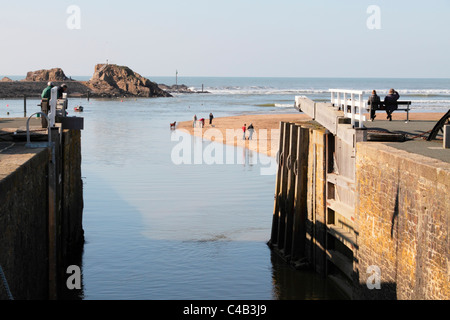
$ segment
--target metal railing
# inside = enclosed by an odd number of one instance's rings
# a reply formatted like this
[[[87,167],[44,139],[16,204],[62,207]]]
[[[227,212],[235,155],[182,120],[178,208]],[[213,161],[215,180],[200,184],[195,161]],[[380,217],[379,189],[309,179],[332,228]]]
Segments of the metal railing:
[[[364,117],[363,113],[367,112],[367,107],[366,103],[363,98],[364,92],[356,90],[330,89],[331,97],[331,102],[333,106],[337,107],[343,111],[346,118],[351,118],[351,123],[354,128],[357,119],[359,123],[359,128],[364,128],[365,115]]]

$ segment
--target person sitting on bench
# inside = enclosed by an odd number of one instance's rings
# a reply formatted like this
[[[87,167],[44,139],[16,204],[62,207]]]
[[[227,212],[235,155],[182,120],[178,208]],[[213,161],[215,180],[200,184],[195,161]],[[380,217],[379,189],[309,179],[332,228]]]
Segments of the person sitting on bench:
[[[400,96],[397,91],[393,90],[395,89],[391,89],[390,88],[389,93],[385,98],[384,102],[386,110],[387,115],[387,119],[390,121],[392,121],[392,113],[396,110],[398,109],[398,104],[397,102],[400,97]]]
[[[369,97],[368,104],[371,108],[370,109],[370,121],[374,121],[374,120],[376,117],[376,110],[379,109],[380,103],[381,101],[379,96],[377,95],[376,90],[373,90],[372,93],[373,94]]]

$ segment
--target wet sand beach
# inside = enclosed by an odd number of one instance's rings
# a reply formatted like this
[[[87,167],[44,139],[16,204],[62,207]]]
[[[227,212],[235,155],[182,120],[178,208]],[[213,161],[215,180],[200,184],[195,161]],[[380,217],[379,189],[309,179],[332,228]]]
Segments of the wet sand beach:
[[[177,130],[184,130],[188,132],[192,135],[201,136],[206,139],[236,146],[246,147],[251,150],[275,157],[278,151],[279,137],[279,126],[281,121],[288,122],[299,122],[313,120],[305,114],[299,112],[290,114],[274,114],[246,115],[215,118],[210,126],[209,119],[205,118],[205,124],[204,128],[199,128],[197,123],[197,127],[194,129],[192,120],[188,121],[184,121],[177,124]],[[418,113],[410,112],[409,116],[411,126],[414,126],[414,121],[438,121],[445,114],[441,113]],[[243,133],[242,128],[246,123],[247,127],[252,123],[255,129],[252,141],[242,139]],[[392,126],[397,121],[403,123],[406,119],[406,112],[394,112]],[[377,117],[373,123],[382,122],[387,122],[385,112],[378,112]],[[232,132],[229,130],[234,130],[236,138],[232,139],[227,137],[227,131]],[[260,132],[261,128],[267,130],[267,134]],[[248,139],[248,131],[246,136]]]

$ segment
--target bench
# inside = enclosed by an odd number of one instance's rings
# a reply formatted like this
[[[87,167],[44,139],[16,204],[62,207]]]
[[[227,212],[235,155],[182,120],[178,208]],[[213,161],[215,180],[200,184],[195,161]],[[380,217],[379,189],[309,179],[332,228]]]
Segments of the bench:
[[[410,110],[411,101],[397,101],[399,108],[393,111],[406,111],[407,115],[407,119],[406,122],[409,122],[409,112],[411,109]],[[385,105],[383,101],[382,100],[379,104],[379,108],[374,111],[385,111],[386,109]],[[407,106],[404,108],[400,108],[400,106]],[[370,111],[370,106],[366,106],[369,108],[368,110]]]

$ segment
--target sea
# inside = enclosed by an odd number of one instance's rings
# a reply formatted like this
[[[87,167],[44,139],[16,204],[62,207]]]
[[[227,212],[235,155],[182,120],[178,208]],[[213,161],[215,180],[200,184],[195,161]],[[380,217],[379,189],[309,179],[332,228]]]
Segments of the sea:
[[[346,298],[332,282],[311,271],[294,270],[271,252],[266,243],[270,240],[275,184],[275,172],[261,174],[271,160],[266,156],[238,147],[220,145],[170,129],[169,124],[175,121],[190,121],[193,116],[208,118],[210,112],[216,117],[259,114],[296,113],[294,106],[295,96],[307,96],[315,101],[330,101],[329,89],[345,89],[364,90],[368,94],[375,88],[381,97],[391,88],[395,88],[404,100],[412,100],[412,112],[447,112],[450,108],[450,79],[248,78],[180,77],[176,81],[198,91],[204,90],[209,93],[176,94],[171,98],[131,98],[99,99],[69,98],[69,116],[84,116],[84,129],[82,133],[82,174],[84,193],[83,225],[86,239],[80,263],[82,274],[82,289],[76,292],[76,298],[86,300],[338,300]],[[180,145],[189,147],[182,149],[191,157],[189,150],[219,150],[222,157],[232,157],[234,161],[209,163],[205,161],[178,162]],[[23,99],[0,100],[0,118],[24,117]],[[27,99],[27,117],[40,110],[38,99]],[[168,85],[176,84],[175,77],[150,77],[151,81]],[[72,112],[75,106],[83,106],[84,113]],[[14,80],[24,79],[19,76],[8,76]],[[74,77],[78,80],[88,80],[89,77]]]

